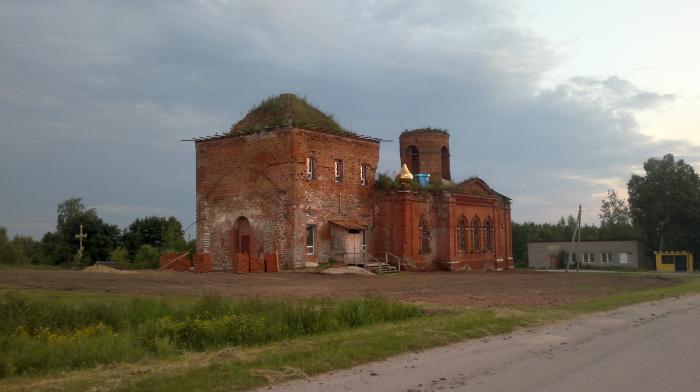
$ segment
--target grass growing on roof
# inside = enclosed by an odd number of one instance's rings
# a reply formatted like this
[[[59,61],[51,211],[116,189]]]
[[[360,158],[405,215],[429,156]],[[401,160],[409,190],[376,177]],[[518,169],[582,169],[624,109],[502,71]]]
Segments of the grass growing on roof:
[[[246,134],[258,132],[268,128],[292,126],[319,128],[329,131],[342,134],[352,134],[337,123],[331,114],[325,113],[315,107],[304,97],[301,98],[289,93],[265,99],[255,107],[240,121],[232,126],[231,133],[240,134]]]

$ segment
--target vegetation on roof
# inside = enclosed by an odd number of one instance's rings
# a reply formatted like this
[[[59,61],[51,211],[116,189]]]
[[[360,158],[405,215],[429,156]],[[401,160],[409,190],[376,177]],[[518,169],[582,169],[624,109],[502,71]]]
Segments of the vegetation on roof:
[[[443,180],[440,182],[431,182],[427,185],[421,185],[415,181],[405,186],[402,185],[397,174],[393,176],[386,172],[384,173],[378,173],[375,185],[377,190],[382,191],[390,191],[404,189],[410,189],[418,192],[437,193],[446,192],[465,193],[461,186],[469,182],[476,180],[483,181],[478,176],[473,176],[459,183],[455,183],[451,181]],[[489,187],[489,189],[502,199],[505,205],[510,205],[511,199],[506,196],[495,191]],[[488,188],[488,184],[484,183]]]
[[[304,97],[300,98],[290,92],[273,97],[269,97],[253,108],[249,112],[244,118],[231,127],[230,133],[239,134],[248,134],[263,131],[267,129],[292,126],[307,128],[318,129],[341,134],[355,134],[343,128],[336,122],[331,114],[325,113],[315,107]]]
[[[379,173],[375,185],[377,190],[383,191],[387,191],[405,189],[410,189],[418,192],[437,193],[445,191],[451,191],[455,189],[457,184],[445,180],[437,183],[431,182],[427,185],[422,185],[415,181],[405,186],[401,185],[398,175],[393,177],[388,173]]]
[[[401,135],[419,133],[436,133],[440,134],[447,135],[449,136],[449,132],[445,129],[440,128],[424,127],[425,128],[421,128],[410,130],[407,129],[403,131]]]

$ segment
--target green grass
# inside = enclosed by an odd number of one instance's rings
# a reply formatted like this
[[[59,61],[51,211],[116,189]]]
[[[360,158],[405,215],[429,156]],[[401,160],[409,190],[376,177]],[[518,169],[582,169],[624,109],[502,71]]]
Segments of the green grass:
[[[250,110],[248,114],[239,122],[232,127],[231,132],[241,134],[248,134],[258,132],[268,128],[295,126],[318,128],[340,134],[352,134],[338,124],[331,114],[325,113],[313,106],[306,98],[287,93],[265,99],[259,104]]]
[[[375,322],[355,327],[298,336],[262,344],[196,352],[189,351],[160,359],[146,359],[133,364],[125,363],[95,370],[82,370],[59,374],[53,373],[41,376],[14,377],[0,382],[0,390],[12,388],[82,390],[99,387],[115,390],[160,391],[219,390],[243,390],[268,384],[307,376],[387,358],[396,354],[449,344],[466,339],[510,332],[519,327],[529,326],[662,298],[700,292],[700,279],[688,276],[675,286],[630,292],[580,303],[551,307],[508,309],[459,308],[443,309],[421,317],[410,317],[396,321]],[[75,299],[72,295],[61,295],[60,301],[73,304]],[[185,308],[195,306],[197,301],[185,300],[181,306]],[[30,296],[40,298],[48,294],[31,292]],[[123,297],[116,302],[123,303],[130,297]]]
[[[48,298],[41,295],[27,296],[14,292],[5,292],[0,298],[0,378],[15,375],[34,375],[56,370],[88,368],[113,363],[133,362],[144,359],[166,358],[186,352],[198,352],[232,346],[252,346],[390,321],[396,321],[421,316],[422,312],[418,307],[389,301],[381,298],[366,298],[336,302],[324,301],[281,301],[250,299],[236,301],[213,297],[203,297],[196,301],[175,306],[164,299],[119,296],[107,302],[91,298],[76,302],[76,296],[66,302],[66,297]]]

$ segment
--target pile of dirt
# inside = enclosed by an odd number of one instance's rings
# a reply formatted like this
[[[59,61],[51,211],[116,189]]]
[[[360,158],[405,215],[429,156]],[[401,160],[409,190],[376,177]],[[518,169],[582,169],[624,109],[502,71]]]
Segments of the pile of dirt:
[[[93,272],[106,273],[127,274],[132,274],[136,272],[131,271],[121,270],[102,265],[94,265],[85,268],[81,271],[86,272]]]
[[[323,274],[336,275],[344,275],[348,274],[361,275],[370,275],[374,276],[375,274],[364,269],[359,267],[353,266],[347,266],[345,267],[335,267],[326,269],[320,272]]]

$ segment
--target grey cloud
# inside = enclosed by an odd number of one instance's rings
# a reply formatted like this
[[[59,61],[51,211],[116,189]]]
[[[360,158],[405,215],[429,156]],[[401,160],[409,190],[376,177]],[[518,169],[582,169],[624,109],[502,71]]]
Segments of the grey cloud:
[[[109,221],[123,226],[147,212],[177,215],[186,225],[194,220],[194,146],[178,140],[226,129],[252,106],[269,95],[290,91],[306,96],[345,125],[363,133],[396,141],[382,145],[380,169],[390,171],[398,169],[398,135],[403,129],[431,125],[451,130],[453,169],[456,178],[480,174],[495,188],[513,197],[515,219],[552,220],[585,197],[594,210],[599,202],[587,196],[606,190],[595,178],[627,178],[631,168],[650,156],[679,151],[688,156],[698,156],[698,147],[675,141],[653,142],[639,132],[633,111],[669,102],[674,97],[640,89],[622,78],[580,77],[545,92],[538,89],[539,80],[560,61],[549,43],[520,26],[507,3],[475,1],[449,3],[428,1],[358,2],[263,1],[193,2],[155,3],[1,3],[0,8],[0,52],[0,110],[1,126],[0,177],[11,186],[0,189],[0,225],[9,225],[10,231],[41,235],[42,228],[54,225],[56,204],[70,196],[83,196],[87,205],[110,207],[98,211]]]

